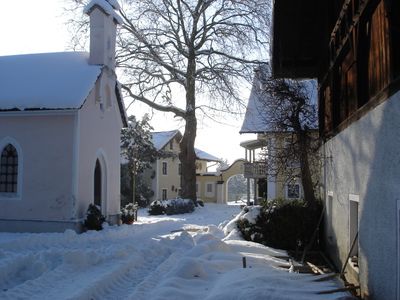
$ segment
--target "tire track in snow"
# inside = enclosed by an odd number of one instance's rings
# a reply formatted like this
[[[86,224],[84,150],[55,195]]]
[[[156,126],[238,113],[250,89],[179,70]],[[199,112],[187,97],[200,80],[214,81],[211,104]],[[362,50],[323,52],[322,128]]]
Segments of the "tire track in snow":
[[[97,282],[98,288],[94,289],[88,289],[88,291],[80,295],[79,299],[94,299],[98,300],[105,299],[148,299],[143,292],[154,287],[157,281],[153,282],[152,280],[166,273],[179,258],[183,249],[178,249],[174,246],[185,244],[187,249],[193,247],[193,239],[187,234],[178,234],[176,240],[167,238],[155,241],[151,244],[147,245],[141,254],[144,260],[141,264],[117,276],[113,276],[112,280],[105,278]],[[182,239],[187,240],[182,244]]]
[[[124,299],[126,295],[132,292],[136,285],[161,263],[170,256],[173,251],[174,245],[165,241],[161,243],[151,238],[160,235],[160,227],[148,225],[142,227],[140,224],[137,228],[128,227],[97,233],[96,232],[80,235],[73,233],[49,235],[45,236],[40,235],[24,237],[18,240],[4,242],[0,244],[0,262],[2,267],[6,267],[9,276],[0,276],[0,299],[44,299],[51,295],[53,299]],[[42,270],[34,270],[35,264],[46,265]],[[135,239],[141,241],[140,246],[134,243]],[[25,274],[23,268],[31,265]],[[163,230],[170,231],[167,225]],[[113,294],[117,297],[107,297]]]

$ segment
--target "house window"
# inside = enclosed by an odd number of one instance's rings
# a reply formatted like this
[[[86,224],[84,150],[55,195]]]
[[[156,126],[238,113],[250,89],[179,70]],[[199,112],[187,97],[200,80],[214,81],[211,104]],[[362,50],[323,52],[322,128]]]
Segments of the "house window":
[[[182,165],[183,164],[179,163],[178,168],[178,175],[182,175]]]
[[[0,192],[5,193],[17,193],[18,175],[18,154],[14,146],[9,144],[1,151],[0,166]]]
[[[199,191],[199,183],[196,183],[196,193],[200,192]]]
[[[167,175],[167,162],[162,162],[162,173],[163,175]]]
[[[288,184],[287,187],[287,198],[292,199],[296,199],[300,198],[300,185],[298,184]]]
[[[359,214],[359,196],[357,195],[349,194],[349,235],[350,241],[349,239],[350,244],[349,245],[351,258],[351,262],[354,266],[358,267],[358,246]]]
[[[206,187],[207,194],[208,193],[212,193],[213,191],[213,185],[210,183],[208,183]]]
[[[166,200],[167,198],[167,189],[162,189],[162,200]]]
[[[333,192],[329,191],[327,197],[326,209],[327,217],[327,231],[329,241],[333,241],[333,223],[332,225],[333,219]]]
[[[173,140],[171,140],[169,144],[169,149],[172,150],[173,150]]]

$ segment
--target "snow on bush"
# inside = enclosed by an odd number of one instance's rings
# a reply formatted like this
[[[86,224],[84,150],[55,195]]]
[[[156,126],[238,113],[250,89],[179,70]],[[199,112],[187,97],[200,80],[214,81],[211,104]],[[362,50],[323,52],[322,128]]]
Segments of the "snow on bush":
[[[225,236],[227,236],[233,231],[238,229],[237,224],[238,220],[246,220],[251,224],[255,224],[258,216],[259,216],[261,210],[261,206],[247,206],[242,209],[242,210],[238,215],[226,224],[223,228],[223,229]]]
[[[163,200],[156,200],[151,203],[148,212],[151,215],[158,215],[165,214],[169,215],[178,214],[189,213],[193,212],[195,207],[193,201],[189,200],[191,199],[187,199],[175,198],[177,199]]]
[[[121,220],[123,224],[132,224],[135,220],[135,216],[137,212],[138,206],[132,203],[129,204],[128,204],[123,208],[121,210]]]
[[[275,200],[266,202],[261,206],[253,207],[245,207],[240,215],[236,218],[235,223],[241,234],[245,240],[256,242],[272,247],[282,249],[293,250],[304,247],[311,242],[312,235],[318,225],[318,221],[321,211],[321,205],[309,206],[303,200],[294,200],[275,199]]]
[[[84,222],[84,225],[87,230],[102,230],[103,228],[102,224],[105,222],[105,218],[101,213],[100,207],[99,207],[94,204],[89,204],[86,215],[86,218]]]
[[[224,241],[231,240],[243,240],[243,236],[239,229],[238,224],[238,223],[243,222],[245,222],[249,224],[255,224],[259,215],[260,215],[261,210],[261,206],[247,206],[242,209],[242,210],[238,215],[226,224],[223,228],[223,229],[225,236]]]

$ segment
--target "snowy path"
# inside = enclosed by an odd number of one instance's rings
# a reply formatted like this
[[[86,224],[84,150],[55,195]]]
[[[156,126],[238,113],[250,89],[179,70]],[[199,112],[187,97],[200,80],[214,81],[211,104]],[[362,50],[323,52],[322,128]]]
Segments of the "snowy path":
[[[234,239],[223,241],[223,231],[216,226],[239,212],[238,207],[208,204],[205,208],[199,208],[192,214],[175,216],[149,217],[142,212],[138,222],[131,226],[110,227],[100,232],[90,232],[78,235],[71,231],[58,234],[16,234],[0,233],[0,299],[190,299],[336,299],[345,294],[322,297],[315,292],[337,287],[335,282],[315,282],[313,277],[306,275],[290,274],[275,267],[287,263],[271,256],[286,253],[256,244]],[[248,260],[248,269],[242,269],[241,258],[245,255]]]

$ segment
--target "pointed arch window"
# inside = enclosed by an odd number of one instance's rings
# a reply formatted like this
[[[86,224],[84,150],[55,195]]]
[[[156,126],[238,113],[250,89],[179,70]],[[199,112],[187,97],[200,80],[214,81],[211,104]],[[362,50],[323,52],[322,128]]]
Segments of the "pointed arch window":
[[[9,144],[3,148],[1,152],[0,163],[0,193],[17,193],[18,177],[18,153],[16,149],[13,145]]]

